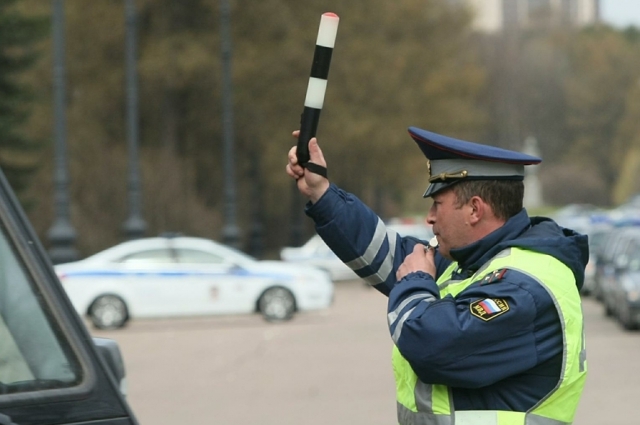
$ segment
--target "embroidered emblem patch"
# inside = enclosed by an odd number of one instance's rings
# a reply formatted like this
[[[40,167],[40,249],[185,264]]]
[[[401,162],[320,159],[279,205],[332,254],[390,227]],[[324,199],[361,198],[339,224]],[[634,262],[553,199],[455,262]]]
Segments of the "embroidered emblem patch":
[[[510,310],[508,303],[503,299],[492,299],[488,298],[475,301],[470,304],[470,308],[471,314],[485,321],[491,320],[505,313]]]

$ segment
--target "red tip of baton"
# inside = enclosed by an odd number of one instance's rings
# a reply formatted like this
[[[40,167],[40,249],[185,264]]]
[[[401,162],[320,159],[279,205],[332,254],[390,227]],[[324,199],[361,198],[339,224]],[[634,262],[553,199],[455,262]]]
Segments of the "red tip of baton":
[[[333,17],[338,18],[338,15],[332,12],[328,12],[326,13],[325,13],[321,16]]]

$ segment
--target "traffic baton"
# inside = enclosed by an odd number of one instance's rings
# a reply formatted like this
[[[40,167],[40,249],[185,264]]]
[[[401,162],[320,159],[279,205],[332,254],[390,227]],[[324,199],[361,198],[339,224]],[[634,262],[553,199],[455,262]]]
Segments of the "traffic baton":
[[[298,163],[311,171],[326,176],[326,168],[309,164],[309,155],[308,144],[310,139],[315,137],[326,91],[328,74],[339,22],[339,18],[335,13],[327,12],[322,15],[319,28],[309,80],[301,119],[300,130],[296,152]]]

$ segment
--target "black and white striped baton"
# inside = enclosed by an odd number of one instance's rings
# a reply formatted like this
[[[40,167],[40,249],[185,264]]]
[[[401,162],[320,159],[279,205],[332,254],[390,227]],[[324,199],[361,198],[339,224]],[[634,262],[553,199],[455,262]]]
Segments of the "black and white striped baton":
[[[336,37],[339,21],[339,17],[334,13],[323,13],[321,19],[314,54],[311,71],[304,104],[296,153],[299,163],[310,171],[327,177],[326,168],[309,162],[310,157],[308,147],[309,140],[316,135],[320,115],[323,105],[331,59]]]

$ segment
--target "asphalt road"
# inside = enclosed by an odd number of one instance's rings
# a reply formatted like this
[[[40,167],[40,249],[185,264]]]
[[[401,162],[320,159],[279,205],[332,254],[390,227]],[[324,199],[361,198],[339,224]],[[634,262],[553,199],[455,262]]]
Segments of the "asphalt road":
[[[126,362],[129,390],[128,399],[141,425],[173,425],[177,423],[212,425],[281,425],[285,424],[326,425],[387,425],[395,423],[395,391],[390,361],[392,347],[385,320],[386,298],[358,282],[337,283],[335,304],[329,311],[297,315],[291,322],[275,324],[265,322],[258,316],[248,316],[136,321],[123,330],[109,332],[90,330],[94,335],[112,338],[118,342]],[[574,423],[580,425],[639,424],[638,409],[640,402],[640,332],[624,332],[615,322],[604,317],[601,306],[589,298],[584,298],[589,375],[587,385]]]

